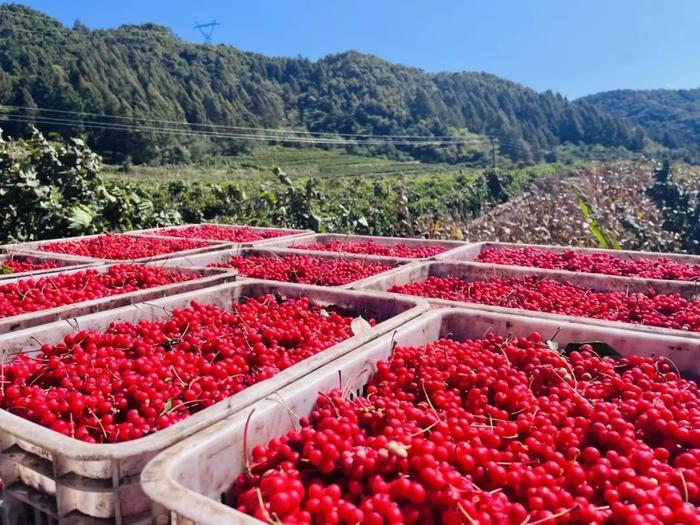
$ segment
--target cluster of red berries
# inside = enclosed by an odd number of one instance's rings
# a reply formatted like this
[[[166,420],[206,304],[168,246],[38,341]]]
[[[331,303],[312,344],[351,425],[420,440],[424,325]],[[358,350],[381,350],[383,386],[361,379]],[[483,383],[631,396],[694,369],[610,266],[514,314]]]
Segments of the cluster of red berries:
[[[139,265],[115,265],[102,272],[92,269],[71,273],[58,273],[54,275],[40,276],[34,279],[24,279],[8,284],[0,285],[0,318],[8,317],[80,302],[88,301],[104,297],[118,295],[163,285],[191,280],[197,277],[196,273],[187,274],[177,271]]]
[[[408,246],[407,244],[399,242],[394,244],[381,244],[373,240],[352,242],[350,241],[334,240],[334,241],[292,245],[290,248],[317,251],[325,251],[358,254],[375,255],[402,258],[426,258],[434,256],[445,251],[445,247],[437,245],[427,246]]]
[[[60,241],[43,244],[38,247],[42,251],[111,260],[132,260],[208,246],[206,241],[198,241],[186,239],[163,239],[155,237],[142,237],[114,234],[104,234],[94,237],[69,241]]]
[[[700,300],[687,300],[676,294],[657,294],[652,288],[645,293],[609,292],[597,292],[587,288],[533,276],[505,279],[493,277],[485,281],[469,281],[453,277],[443,278],[432,276],[425,281],[393,286],[388,291],[396,293],[527,310],[630,323],[698,332],[700,328]]]
[[[555,524],[700,524],[700,392],[696,383],[679,378],[668,361],[652,358],[600,359],[589,345],[583,345],[568,358],[554,350],[535,333],[526,338],[507,339],[489,334],[484,339],[459,342],[443,338],[420,348],[396,348],[388,362],[379,363],[365,396],[352,399],[339,389],[319,396],[313,413],[300,419],[300,428],[252,449],[250,463],[226,495],[232,506],[266,523],[373,525],[393,524],[496,525]]]
[[[311,305],[308,299],[286,300],[269,294],[242,304],[234,304],[232,313],[216,306],[193,302],[190,308],[175,310],[167,321],[113,324],[105,331],[81,331],[65,337],[63,342],[55,345],[44,344],[37,356],[22,354],[3,366],[0,406],[6,410],[68,436],[91,443],[107,443],[133,440],[160,430],[279,372],[351,336],[352,318]]]
[[[173,228],[158,230],[154,233],[158,235],[187,238],[195,238],[242,243],[274,238],[289,235],[288,232],[276,230],[258,230],[248,227],[236,227],[228,226],[203,224],[205,225],[195,225],[182,228]]]
[[[36,262],[28,257],[24,258],[15,258],[9,259],[0,263],[0,273],[18,273],[42,270],[56,268],[58,263],[52,262]]]
[[[253,278],[326,286],[341,286],[391,269],[390,266],[376,262],[368,262],[360,260],[330,259],[300,255],[271,256],[234,256],[228,262],[209,265],[215,267],[235,267],[241,275]]]
[[[571,250],[556,252],[532,248],[512,249],[492,248],[484,251],[475,259],[480,262],[550,269],[557,269],[585,273],[596,273],[620,276],[628,276],[652,279],[658,279],[692,281],[700,279],[700,264],[690,264],[677,262],[665,257],[654,259],[636,257],[625,260],[619,256],[602,253],[575,252]]]

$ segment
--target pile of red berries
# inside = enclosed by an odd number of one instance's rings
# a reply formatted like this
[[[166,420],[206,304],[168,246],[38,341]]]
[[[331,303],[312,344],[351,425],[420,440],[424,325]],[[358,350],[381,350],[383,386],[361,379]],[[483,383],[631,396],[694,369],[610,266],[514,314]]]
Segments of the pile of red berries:
[[[301,418],[299,428],[254,449],[248,467],[226,495],[232,506],[266,523],[371,525],[394,524],[494,525],[557,524],[696,524],[700,522],[700,395],[697,383],[679,378],[668,361],[652,358],[600,359],[588,344],[566,357],[549,347],[536,332],[528,338],[507,339],[490,334],[483,339],[460,342],[442,339],[420,348],[396,348],[389,362],[380,363],[364,397],[350,399],[339,389],[319,396],[311,416]]]
[[[157,230],[156,234],[174,237],[191,238],[195,238],[242,243],[274,238],[289,235],[289,232],[274,230],[255,230],[249,227],[236,227],[228,226],[203,224],[205,225],[197,225],[180,228],[173,228]]]
[[[325,251],[347,253],[386,256],[401,258],[425,258],[434,256],[445,251],[445,247],[437,245],[427,246],[415,246],[411,247],[404,243],[399,242],[394,244],[381,244],[373,240],[363,241],[350,241],[334,240],[334,241],[292,245],[290,248],[318,251]]]
[[[393,286],[388,291],[424,297],[492,305],[504,307],[623,322],[691,331],[700,331],[700,300],[687,300],[676,294],[657,294],[652,288],[645,293],[609,292],[597,292],[587,288],[533,276],[505,279],[493,277],[485,281],[468,281],[453,277],[443,278],[432,276],[425,281]]]
[[[155,237],[142,237],[114,234],[104,234],[94,237],[69,241],[60,241],[43,244],[39,246],[39,250],[49,252],[111,260],[132,260],[208,246],[207,242],[202,240],[198,241],[186,239],[162,239]]]
[[[253,278],[326,286],[341,286],[391,269],[390,266],[376,262],[369,262],[360,260],[330,259],[300,255],[271,256],[234,256],[228,262],[209,265],[215,267],[235,267],[241,275]]]
[[[196,273],[186,274],[182,272],[138,265],[119,265],[110,267],[105,271],[90,269],[73,273],[59,273],[33,279],[24,279],[8,284],[0,285],[0,318],[7,317],[110,296],[118,295],[158,286],[190,280],[197,277]]]
[[[493,248],[484,251],[475,259],[480,262],[541,268],[548,269],[557,269],[585,273],[596,273],[620,276],[627,276],[656,279],[692,281],[700,279],[700,265],[680,263],[665,257],[654,259],[639,257],[624,259],[619,256],[603,253],[596,253],[576,252],[571,250],[556,252],[532,248],[511,249]]]
[[[56,268],[58,263],[52,262],[36,262],[28,257],[23,258],[12,258],[0,263],[0,273],[18,273],[42,270]]]
[[[105,443],[132,440],[156,432],[326,349],[351,336],[352,318],[314,306],[305,298],[293,300],[268,295],[239,304],[234,304],[232,313],[216,306],[193,302],[190,308],[175,310],[169,320],[114,324],[105,331],[82,331],[65,337],[63,342],[55,345],[45,344],[34,358],[22,353],[3,367],[0,406],[6,410],[63,434],[91,443]]]

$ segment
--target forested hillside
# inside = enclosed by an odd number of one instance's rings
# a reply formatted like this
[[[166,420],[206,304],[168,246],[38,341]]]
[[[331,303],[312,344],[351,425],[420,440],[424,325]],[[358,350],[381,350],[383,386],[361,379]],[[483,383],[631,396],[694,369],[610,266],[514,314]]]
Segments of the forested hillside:
[[[642,126],[653,139],[669,148],[678,149],[686,149],[691,156],[700,154],[700,89],[682,90],[658,89],[660,90],[619,90],[606,92],[584,97],[581,101],[593,104],[614,115],[626,118]]]
[[[641,150],[645,143],[644,133],[630,122],[612,116],[585,101],[573,103],[552,92],[542,93],[484,73],[446,73],[434,75],[355,52],[346,52],[311,61],[301,58],[271,58],[226,46],[196,45],[179,40],[168,29],[150,24],[93,31],[79,24],[69,30],[45,15],[18,5],[0,5],[0,103],[10,106],[10,122],[4,125],[9,133],[20,133],[26,120],[34,120],[40,128],[73,134],[84,132],[92,146],[112,161],[131,156],[134,162],[186,162],[206,152],[233,153],[251,147],[250,131],[222,140],[159,132],[156,128],[185,129],[183,122],[266,128],[290,128],[334,134],[361,133],[464,137],[466,144],[410,146],[353,144],[352,151],[408,156],[425,161],[467,161],[488,154],[476,135],[496,135],[502,154],[522,163],[553,157],[552,150],[564,142]],[[47,113],[38,108],[173,121],[169,124],[146,120],[118,119],[71,113]],[[140,133],[126,132],[137,123]]]

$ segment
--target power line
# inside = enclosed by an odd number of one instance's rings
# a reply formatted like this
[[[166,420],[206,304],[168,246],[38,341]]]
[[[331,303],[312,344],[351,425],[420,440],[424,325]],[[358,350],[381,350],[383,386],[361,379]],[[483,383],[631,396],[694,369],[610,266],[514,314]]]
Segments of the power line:
[[[422,142],[383,141],[377,140],[358,140],[354,141],[331,139],[321,139],[305,137],[292,137],[246,134],[242,133],[238,134],[216,132],[197,130],[185,130],[172,128],[152,127],[128,125],[46,117],[35,117],[24,115],[6,115],[0,116],[3,121],[22,123],[34,123],[61,126],[76,127],[114,131],[126,131],[142,133],[156,133],[170,135],[199,136],[214,138],[256,140],[274,142],[303,143],[325,145],[374,145],[411,146],[438,146],[475,144],[469,140],[447,142],[428,139]]]
[[[163,124],[185,125],[192,127],[198,127],[211,128],[215,130],[250,131],[279,134],[308,135],[312,137],[334,135],[342,137],[357,137],[369,139],[375,138],[380,139],[396,139],[408,141],[413,140],[462,141],[485,142],[490,140],[480,136],[464,137],[440,135],[435,136],[421,135],[389,135],[362,133],[318,132],[300,130],[280,129],[212,124],[141,117],[65,110],[46,108],[0,104],[0,108],[5,107],[17,110],[34,111],[62,114],[86,116],[108,119],[130,120]]]
[[[8,119],[19,119],[23,122],[35,122],[47,124],[56,124],[87,127],[101,129],[124,130],[124,131],[135,130],[161,132],[170,132],[180,134],[200,135],[216,137],[251,139],[263,139],[277,141],[301,141],[310,143],[331,144],[445,144],[474,142],[467,139],[461,140],[442,140],[425,137],[422,142],[411,142],[391,140],[355,140],[351,141],[331,138],[327,139],[312,137],[279,136],[266,134],[237,133],[237,134],[203,130],[191,130],[165,127],[90,121],[40,116],[22,115],[10,115],[4,115]]]
[[[458,142],[454,141],[450,142],[427,140],[420,142],[385,141],[373,140],[347,141],[339,140],[317,139],[305,137],[292,137],[227,133],[154,127],[149,127],[108,123],[98,123],[69,119],[63,119],[47,117],[35,117],[23,115],[0,115],[0,119],[8,122],[23,123],[29,124],[33,123],[67,127],[73,128],[78,127],[108,131],[120,131],[140,133],[153,133],[166,135],[197,136],[212,138],[248,140],[324,145],[368,145],[415,146],[484,145],[480,140],[475,142],[466,140]],[[515,145],[515,141],[507,140],[502,142],[498,141],[499,145]]]

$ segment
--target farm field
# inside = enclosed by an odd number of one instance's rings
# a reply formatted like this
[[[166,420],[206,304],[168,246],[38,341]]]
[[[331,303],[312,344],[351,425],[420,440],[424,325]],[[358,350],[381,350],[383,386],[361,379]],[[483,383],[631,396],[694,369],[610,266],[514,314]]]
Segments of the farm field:
[[[246,222],[340,232],[485,240],[669,251],[696,251],[699,232],[694,230],[700,169],[687,165],[674,165],[672,178],[653,189],[660,164],[654,161],[617,161],[578,163],[573,165],[545,164],[526,168],[490,170],[443,164],[426,164],[361,157],[339,152],[264,148],[253,155],[225,158],[210,166],[134,167],[126,174],[111,166],[104,172],[108,181],[114,183],[126,181],[155,195],[173,195],[173,190],[180,191],[175,200],[187,222],[203,219]],[[236,209],[217,210],[207,194],[207,185],[213,185],[215,191],[238,191],[259,204],[243,203]],[[288,196],[290,183],[296,190],[295,204],[305,209],[296,219],[290,215],[291,208],[285,207],[284,214],[274,212],[282,196]],[[261,211],[264,206],[270,210],[267,215]],[[280,179],[277,169],[287,175]]]
[[[107,166],[84,144],[53,142],[38,134],[22,141],[7,141],[1,146],[3,158],[14,166],[1,197],[10,212],[0,229],[1,241],[34,240],[113,230],[118,231],[208,221],[304,229],[325,232],[451,239],[505,241],[697,253],[700,245],[699,168],[679,163],[667,166],[653,160],[592,162],[569,165],[545,164],[521,168],[480,169],[444,164],[426,164],[362,157],[346,153],[307,149],[261,148],[250,155],[220,158],[210,164],[174,166]],[[34,183],[36,166],[41,166],[38,190]],[[66,166],[74,166],[75,176],[65,177]],[[85,180],[76,194],[75,187],[79,179]]]
[[[292,178],[362,176],[370,174],[387,176],[461,173],[481,170],[477,169],[440,163],[422,163],[418,161],[402,161],[350,154],[339,149],[291,148],[261,145],[255,148],[253,152],[234,156],[218,156],[196,164],[180,166],[157,166],[135,165],[127,173],[123,173],[123,167],[114,165],[105,166],[105,176],[119,180],[141,181],[146,178],[149,182],[168,182],[184,178],[210,182],[243,181],[268,177],[275,167],[281,167]]]
[[[485,173],[483,168],[437,163],[422,163],[418,161],[403,161],[356,155],[337,150],[302,149],[262,146],[255,149],[254,153],[227,157],[223,156],[204,162],[188,165],[160,166],[137,165],[131,166],[125,171],[124,166],[105,165],[103,175],[107,181],[135,183],[142,187],[151,189],[175,182],[195,182],[225,185],[234,183],[245,192],[263,187],[280,188],[283,184],[275,173],[280,169],[295,185],[302,186],[313,180],[319,191],[343,196],[349,187],[355,188],[367,182],[373,183],[377,181],[389,184],[393,188],[404,186],[406,190],[416,195],[435,193],[445,193],[457,183],[472,183]],[[574,169],[574,165],[542,164],[519,169],[503,170],[517,187],[532,179]]]
[[[487,181],[488,170],[458,165],[391,160],[354,155],[338,151],[261,147],[254,154],[219,158],[210,164],[175,166],[131,166],[126,173],[122,166],[106,166],[104,172],[106,183],[120,187],[126,184],[146,192],[158,207],[166,207],[167,201],[174,202],[184,221],[219,220],[263,225],[303,227],[321,231],[384,235],[399,235],[460,238],[459,225],[478,216],[493,201],[501,201],[518,192],[528,183],[538,178],[571,173],[576,167],[556,164],[544,164],[522,168],[496,170]]]

